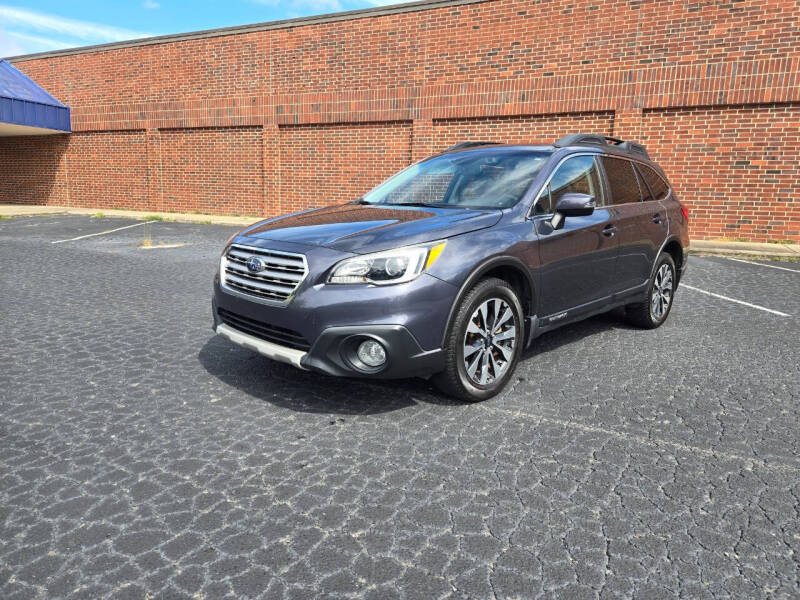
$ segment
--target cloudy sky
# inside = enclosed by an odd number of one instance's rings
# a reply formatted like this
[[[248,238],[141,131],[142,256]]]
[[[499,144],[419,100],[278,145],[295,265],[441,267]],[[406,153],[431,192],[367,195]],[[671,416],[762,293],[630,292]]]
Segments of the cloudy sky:
[[[10,3],[0,0],[0,58],[10,56],[160,35],[321,14],[398,3],[404,0],[124,0],[44,0]]]

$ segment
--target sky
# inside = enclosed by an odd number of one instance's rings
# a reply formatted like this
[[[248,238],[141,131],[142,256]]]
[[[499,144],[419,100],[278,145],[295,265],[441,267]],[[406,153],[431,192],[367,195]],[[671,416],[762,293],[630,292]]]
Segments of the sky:
[[[405,0],[116,0],[40,0],[33,2],[8,2],[0,0],[0,58],[5,57],[161,35],[315,15],[400,3]]]

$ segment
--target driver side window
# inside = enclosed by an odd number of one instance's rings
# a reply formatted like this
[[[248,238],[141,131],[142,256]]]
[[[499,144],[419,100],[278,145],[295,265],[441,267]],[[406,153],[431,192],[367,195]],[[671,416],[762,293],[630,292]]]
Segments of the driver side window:
[[[534,214],[539,215],[551,214],[562,195],[566,193],[581,193],[594,196],[597,207],[603,205],[603,192],[594,158],[590,156],[577,156],[567,160],[559,166],[548,184],[541,192],[536,202]]]

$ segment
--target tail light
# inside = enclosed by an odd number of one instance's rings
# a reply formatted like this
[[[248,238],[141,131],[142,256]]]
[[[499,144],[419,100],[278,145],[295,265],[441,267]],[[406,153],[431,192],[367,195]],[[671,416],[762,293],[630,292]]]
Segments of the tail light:
[[[681,204],[680,205],[680,209],[683,215],[687,222],[689,221],[689,212],[685,205]]]

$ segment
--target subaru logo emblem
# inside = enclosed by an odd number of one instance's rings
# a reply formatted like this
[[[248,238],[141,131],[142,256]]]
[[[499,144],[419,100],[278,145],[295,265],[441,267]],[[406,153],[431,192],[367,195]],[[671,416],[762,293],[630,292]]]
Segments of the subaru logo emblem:
[[[260,258],[256,256],[251,256],[246,260],[246,265],[249,271],[255,273],[262,271],[266,268],[264,261]]]

